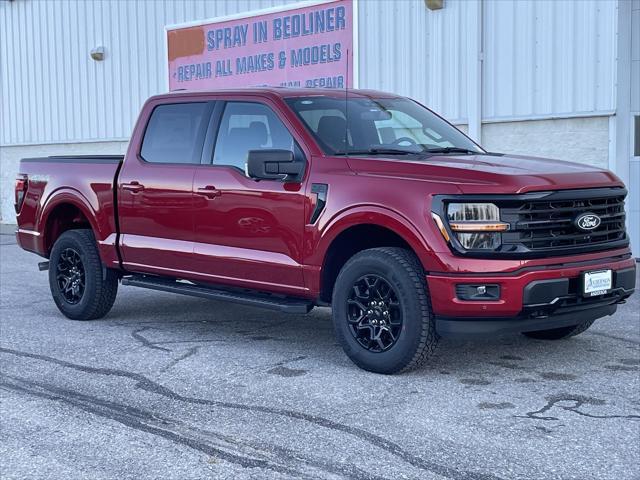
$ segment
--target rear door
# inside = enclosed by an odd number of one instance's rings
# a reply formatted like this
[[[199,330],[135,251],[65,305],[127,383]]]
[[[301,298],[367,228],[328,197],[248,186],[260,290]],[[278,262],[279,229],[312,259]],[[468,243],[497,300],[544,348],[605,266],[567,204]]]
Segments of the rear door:
[[[305,157],[287,126],[279,117],[274,108],[265,102],[252,99],[225,102],[216,109],[221,111],[217,121],[212,165],[197,169],[194,180],[195,221],[194,250],[198,271],[210,281],[234,284],[245,287],[302,295],[305,291],[302,269],[302,238],[305,221],[305,200],[304,183],[288,183],[266,180],[256,181],[246,176],[245,167],[248,151],[258,149],[286,149],[295,151],[299,161],[305,161]]]
[[[128,155],[118,178],[118,196],[120,243],[124,267],[132,271],[156,273],[176,276],[189,277],[193,267],[193,240],[194,212],[193,179],[196,166],[201,163],[203,144],[214,103],[205,101],[191,101],[177,100],[174,104],[159,100],[152,108],[148,123],[140,140],[138,151]]]

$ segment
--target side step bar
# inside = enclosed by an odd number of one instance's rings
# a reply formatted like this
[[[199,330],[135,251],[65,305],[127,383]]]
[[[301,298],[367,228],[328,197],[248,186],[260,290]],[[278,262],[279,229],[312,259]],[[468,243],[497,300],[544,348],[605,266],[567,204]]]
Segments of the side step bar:
[[[127,285],[174,293],[217,300],[280,311],[288,313],[300,314],[307,313],[313,308],[314,304],[308,300],[268,294],[246,290],[226,290],[214,287],[210,287],[158,277],[142,275],[134,275],[122,278],[122,284]]]

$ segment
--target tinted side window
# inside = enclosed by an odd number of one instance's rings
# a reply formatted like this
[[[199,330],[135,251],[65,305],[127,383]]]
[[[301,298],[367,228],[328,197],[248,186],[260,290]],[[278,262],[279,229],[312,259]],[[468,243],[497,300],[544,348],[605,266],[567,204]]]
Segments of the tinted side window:
[[[294,140],[290,133],[274,112],[267,106],[259,103],[239,102],[229,102],[226,106],[221,120],[216,143],[213,165],[226,165],[236,167],[244,171],[249,150],[268,149],[284,149],[294,151]]]
[[[159,105],[153,111],[146,129],[142,144],[141,155],[145,161],[153,163],[200,163],[200,158],[205,129],[208,119],[207,110],[207,103],[186,103]]]

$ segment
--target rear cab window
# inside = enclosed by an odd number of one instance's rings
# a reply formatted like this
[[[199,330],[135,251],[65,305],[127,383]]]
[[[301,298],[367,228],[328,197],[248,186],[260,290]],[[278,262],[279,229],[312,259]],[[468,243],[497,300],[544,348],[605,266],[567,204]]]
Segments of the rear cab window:
[[[150,163],[175,164],[195,164],[200,163],[202,148],[210,115],[212,104],[207,102],[190,102],[188,103],[162,104],[155,107],[149,119],[145,132],[140,152],[142,159]]]

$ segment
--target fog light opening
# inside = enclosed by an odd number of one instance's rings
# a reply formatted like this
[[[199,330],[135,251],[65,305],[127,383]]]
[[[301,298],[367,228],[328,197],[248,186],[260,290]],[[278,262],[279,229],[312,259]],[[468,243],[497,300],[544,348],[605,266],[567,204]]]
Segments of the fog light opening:
[[[468,301],[495,301],[500,299],[500,286],[496,284],[456,284],[456,295],[458,299]]]

